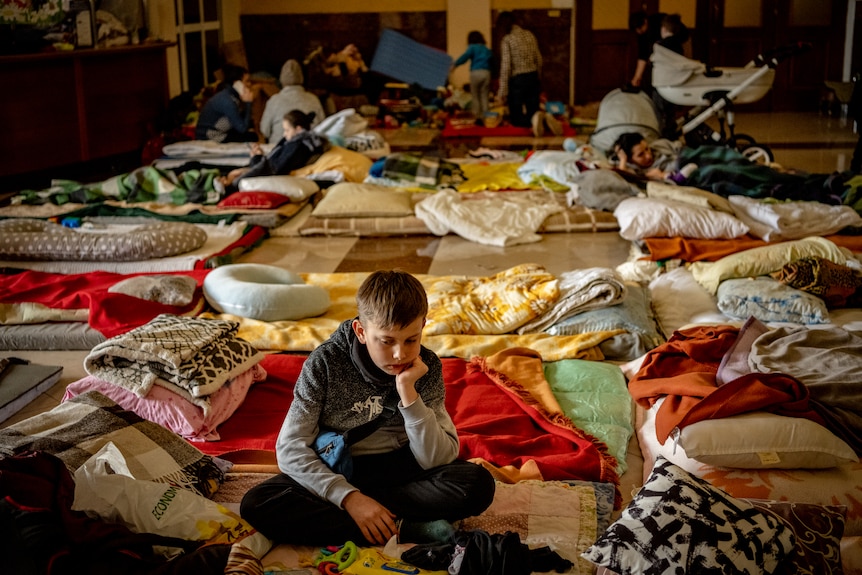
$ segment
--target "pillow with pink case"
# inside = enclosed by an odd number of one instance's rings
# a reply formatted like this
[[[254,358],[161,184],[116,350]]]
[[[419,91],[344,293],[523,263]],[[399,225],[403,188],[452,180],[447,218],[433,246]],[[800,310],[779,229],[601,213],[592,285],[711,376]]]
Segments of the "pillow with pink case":
[[[229,381],[210,396],[210,406],[206,413],[203,409],[174,392],[162,386],[154,385],[145,397],[139,397],[129,390],[90,375],[67,386],[63,401],[88,391],[95,390],[108,397],[124,409],[131,411],[143,418],[161,425],[191,441],[216,441],[220,439],[216,427],[228,419],[243,402],[252,384],[266,378],[266,372],[259,364]]]

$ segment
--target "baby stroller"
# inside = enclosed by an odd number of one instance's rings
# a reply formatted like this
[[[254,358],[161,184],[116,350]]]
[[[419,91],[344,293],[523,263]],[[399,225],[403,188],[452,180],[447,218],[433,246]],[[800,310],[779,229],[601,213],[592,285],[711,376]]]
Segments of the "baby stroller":
[[[590,137],[590,144],[595,148],[606,154],[610,155],[614,144],[619,136],[628,132],[640,132],[649,143],[660,137],[660,125],[657,113],[652,100],[649,95],[639,89],[629,89],[617,88],[608,93],[602,100],[599,106],[596,126]]]
[[[760,99],[771,89],[775,74],[774,70],[781,61],[808,48],[807,44],[794,44],[758,56],[744,67],[732,68],[728,67],[711,68],[700,62],[690,59],[660,45],[655,45],[652,57],[652,84],[660,96],[673,104],[696,107],[682,121],[681,131],[687,145],[693,147],[707,144],[727,145],[735,148],[752,161],[767,164],[775,160],[768,146],[756,143],[753,137],[735,132],[734,105],[754,102]],[[714,130],[703,122],[714,116],[718,119],[719,131]]]

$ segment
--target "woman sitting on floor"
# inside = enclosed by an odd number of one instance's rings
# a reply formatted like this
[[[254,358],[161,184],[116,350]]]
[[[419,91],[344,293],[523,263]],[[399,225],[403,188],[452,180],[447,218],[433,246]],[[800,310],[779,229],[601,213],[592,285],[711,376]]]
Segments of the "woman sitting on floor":
[[[264,155],[259,144],[252,144],[252,160],[248,166],[233,170],[219,180],[227,191],[235,191],[238,187],[240,179],[249,177],[277,175],[286,175],[317,160],[331,146],[327,138],[310,130],[315,116],[314,111],[307,114],[299,110],[292,110],[284,115],[283,123],[284,135],[268,154]]]

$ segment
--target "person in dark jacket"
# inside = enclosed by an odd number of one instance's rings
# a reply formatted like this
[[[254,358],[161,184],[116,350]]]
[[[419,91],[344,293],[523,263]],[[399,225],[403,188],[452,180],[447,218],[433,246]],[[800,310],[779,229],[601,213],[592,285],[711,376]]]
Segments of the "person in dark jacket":
[[[268,154],[264,155],[259,144],[252,145],[252,160],[248,166],[233,170],[220,180],[227,191],[234,191],[238,189],[241,178],[276,175],[288,175],[293,171],[303,167],[316,160],[330,145],[326,137],[311,131],[311,125],[315,117],[315,112],[305,113],[299,110],[292,110],[284,116],[283,122],[284,136],[276,144]]]
[[[252,108],[251,103],[254,99],[254,92],[251,87],[248,71],[240,66],[229,65],[223,67],[224,79],[221,90],[211,97],[200,112],[195,131],[195,140],[209,140],[221,143],[238,142],[255,142],[259,139],[258,135],[253,129]]]

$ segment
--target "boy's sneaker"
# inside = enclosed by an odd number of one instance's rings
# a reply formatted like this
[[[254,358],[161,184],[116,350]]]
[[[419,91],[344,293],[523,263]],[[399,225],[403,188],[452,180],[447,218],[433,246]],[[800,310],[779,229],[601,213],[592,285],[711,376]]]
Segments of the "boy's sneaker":
[[[545,120],[545,116],[544,112],[540,111],[536,111],[533,116],[531,121],[532,129],[533,133],[536,138],[540,138],[544,136]]]
[[[456,531],[452,524],[445,520],[424,521],[409,521],[401,519],[396,522],[398,529],[397,543],[414,543],[418,544],[429,543],[447,543]]]

